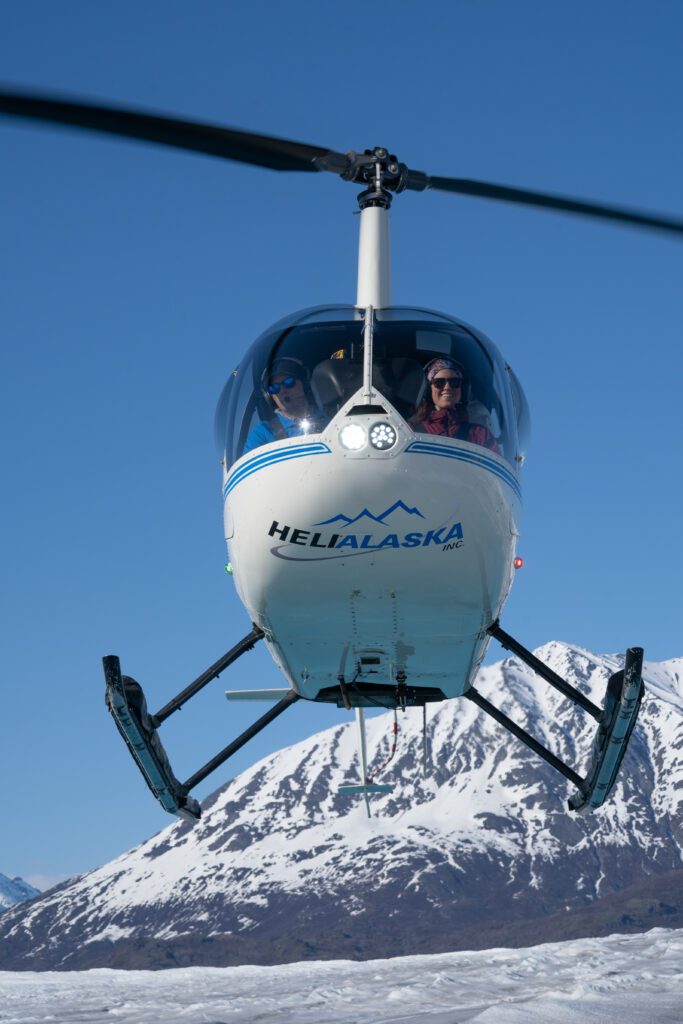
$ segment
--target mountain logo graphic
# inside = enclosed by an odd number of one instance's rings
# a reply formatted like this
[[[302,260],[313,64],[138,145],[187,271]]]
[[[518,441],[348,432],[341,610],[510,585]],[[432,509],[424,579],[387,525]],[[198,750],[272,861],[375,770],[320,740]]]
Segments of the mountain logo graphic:
[[[319,526],[325,526],[334,525],[343,528],[353,525],[360,521],[367,520],[383,525],[390,516],[399,510],[404,512],[411,516],[417,516],[423,519],[426,517],[415,507],[409,507],[402,500],[398,500],[383,512],[376,516],[366,508],[354,517],[350,517],[341,513],[327,520],[313,524]]]

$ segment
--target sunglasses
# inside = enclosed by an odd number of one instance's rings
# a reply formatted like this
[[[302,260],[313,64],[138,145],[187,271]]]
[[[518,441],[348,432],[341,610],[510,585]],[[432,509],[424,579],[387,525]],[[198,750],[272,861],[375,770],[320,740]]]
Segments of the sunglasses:
[[[281,388],[291,389],[299,382],[299,378],[291,375],[284,378],[280,383],[272,383],[267,386],[267,390],[269,394],[276,395],[280,392]]]
[[[457,377],[442,378],[436,378],[431,381],[431,385],[439,391],[443,390],[446,385],[450,385],[454,389],[462,386],[462,377]]]

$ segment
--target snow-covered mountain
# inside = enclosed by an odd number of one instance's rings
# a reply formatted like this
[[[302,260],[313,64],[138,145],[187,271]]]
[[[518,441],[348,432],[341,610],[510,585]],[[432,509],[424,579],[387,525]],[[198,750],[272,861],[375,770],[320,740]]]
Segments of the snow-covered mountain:
[[[0,872],[0,912],[12,906],[31,899],[40,894],[40,890],[32,886],[20,877],[16,877],[11,879]]]
[[[359,800],[339,793],[339,786],[359,779],[354,727],[350,720],[260,761],[208,798],[200,824],[177,823],[103,867],[66,883],[26,907],[12,908],[0,917],[0,969],[76,969],[90,967],[165,967],[197,964],[274,963],[308,959],[364,958],[510,945],[683,924],[683,658],[645,667],[647,694],[612,800],[596,814],[576,817],[565,810],[570,785],[466,700],[444,702],[429,711],[430,770],[422,776],[421,710],[401,714],[397,755],[381,779],[396,785],[392,794],[373,798],[374,817],[369,821]],[[574,766],[586,766],[595,723],[512,658],[481,670],[477,688]],[[621,660],[550,642],[535,653],[600,704],[608,678]],[[383,715],[368,721],[369,758],[377,765],[388,756],[393,716]]]

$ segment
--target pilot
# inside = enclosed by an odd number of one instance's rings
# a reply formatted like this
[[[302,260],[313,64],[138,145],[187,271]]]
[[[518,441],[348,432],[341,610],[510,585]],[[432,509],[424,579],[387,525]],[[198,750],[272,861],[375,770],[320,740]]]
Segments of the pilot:
[[[490,430],[484,425],[471,422],[466,401],[466,384],[464,371],[461,365],[452,358],[444,356],[432,359],[424,368],[427,386],[424,396],[409,424],[415,431],[456,438],[480,445],[500,454],[499,445]]]
[[[273,409],[273,415],[255,426],[250,432],[245,443],[244,454],[260,446],[278,440],[315,432],[318,428],[320,413],[315,406],[309,386],[309,375],[305,366],[297,359],[290,357],[280,357],[267,367],[261,378],[261,385],[264,396]]]

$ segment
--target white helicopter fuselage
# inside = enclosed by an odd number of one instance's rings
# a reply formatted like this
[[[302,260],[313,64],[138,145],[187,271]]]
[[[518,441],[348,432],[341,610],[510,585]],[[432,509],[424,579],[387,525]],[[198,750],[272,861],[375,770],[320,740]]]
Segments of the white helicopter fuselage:
[[[360,451],[344,450],[338,436],[355,401],[350,401],[320,435],[287,438],[243,455],[224,475],[225,529],[232,570],[238,593],[254,623],[264,630],[266,644],[291,686],[304,698],[319,699],[338,690],[339,680],[434,689],[446,697],[460,696],[468,687],[486,651],[488,626],[498,618],[512,581],[520,509],[519,484],[502,456],[465,441],[414,432],[394,410],[388,409],[381,421],[389,421],[399,438],[389,452],[366,446]],[[378,415],[353,417],[369,430]]]

